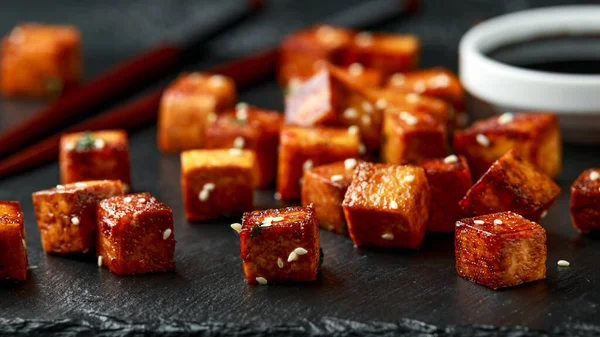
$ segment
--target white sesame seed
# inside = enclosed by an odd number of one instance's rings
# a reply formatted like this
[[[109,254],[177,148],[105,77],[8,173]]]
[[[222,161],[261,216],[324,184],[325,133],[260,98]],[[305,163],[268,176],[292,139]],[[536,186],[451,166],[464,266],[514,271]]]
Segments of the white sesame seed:
[[[226,81],[226,78],[222,75],[213,75],[209,78],[210,84],[217,87],[225,85]]]
[[[356,159],[352,158],[349,158],[344,161],[344,165],[347,170],[350,170],[355,168],[357,164],[358,163]]]
[[[256,277],[256,281],[261,285],[267,285],[268,282],[266,278],[262,277]]]
[[[596,171],[592,171],[589,176],[589,178],[593,181],[598,180],[600,177],[600,173]]]
[[[481,220],[474,220],[474,222],[473,220],[474,224],[481,225],[485,224],[485,221]]]
[[[229,226],[238,233],[240,233],[241,229],[242,229],[242,225],[239,223],[234,223]]]
[[[103,139],[97,138],[99,139],[95,139],[94,143],[94,147],[98,149],[103,149],[105,146],[105,141]]]
[[[25,249],[26,249],[26,240],[24,239],[22,239],[22,244]]]
[[[245,141],[243,137],[239,136],[234,139],[233,146],[234,148],[238,148],[240,149],[244,147],[245,143]]]
[[[330,180],[334,182],[340,181],[343,180],[343,176],[339,174],[338,175],[334,175],[330,177]]]
[[[415,176],[413,175],[408,175],[404,176],[403,180],[406,182],[413,182],[415,180]]]
[[[358,134],[360,131],[359,127],[355,125],[351,125],[350,127],[349,125],[348,132],[351,134]]]
[[[570,262],[569,262],[565,260],[560,260],[557,262],[558,266],[564,267],[568,267],[570,266]]]
[[[373,44],[374,40],[373,36],[371,33],[365,32],[359,32],[355,37],[355,41],[358,46],[363,47],[367,47]]]
[[[494,224],[499,225],[503,224],[502,220],[499,219],[495,219],[493,222]]]
[[[237,103],[235,107],[237,111],[238,110],[248,109],[249,105],[247,103],[243,102],[238,102],[240,103]]]
[[[65,186],[63,185],[56,185],[56,189],[60,190],[64,190],[65,188]]]
[[[262,222],[265,223],[271,223],[273,221],[273,217],[265,217]]]
[[[350,119],[354,119],[358,117],[358,113],[356,109],[352,108],[348,108],[344,110],[343,115],[346,118]]]
[[[215,184],[210,182],[208,183],[206,183],[203,187],[203,189],[209,191],[213,191],[215,188]]]
[[[403,120],[408,124],[410,125],[414,125],[418,123],[418,118],[411,114],[405,111],[401,111],[403,112],[400,112],[399,117]]]
[[[483,134],[479,134],[476,136],[476,140],[478,144],[485,147],[489,147],[490,146],[490,142],[488,138]]]
[[[100,254],[100,256],[98,256],[98,263],[97,261],[98,267],[102,267],[103,263],[103,258]]]
[[[302,81],[298,78],[294,77],[288,83],[288,88],[290,92],[292,92],[294,91],[302,85]]]
[[[284,220],[285,218],[281,216],[277,216],[279,217],[274,217],[272,218],[272,222],[279,222]]]
[[[376,108],[381,110],[385,109],[388,105],[388,102],[384,99],[378,99],[375,104]]]
[[[242,151],[241,149],[235,148],[230,148],[229,151],[230,154],[234,156],[241,156],[243,152]]]
[[[293,250],[289,255],[287,261],[288,263],[293,261],[297,260],[298,256]]]
[[[30,270],[38,269],[39,267],[40,266],[32,265],[30,266],[28,266],[27,269]]]
[[[399,206],[397,202],[393,200],[391,201],[390,202],[389,207],[392,209],[398,209],[398,205]]]
[[[216,122],[216,121],[218,117],[216,113],[212,112],[210,113],[209,113],[207,117],[207,121],[210,123],[212,123]]]
[[[432,87],[439,88],[447,87],[450,83],[450,79],[448,75],[443,73],[429,79],[429,82]]]
[[[405,80],[405,75],[401,73],[395,73],[391,76],[390,80],[392,85],[395,86],[400,86],[404,84]]]
[[[361,118],[362,123],[365,125],[370,125],[371,123],[371,117],[368,115],[363,115]]]
[[[75,182],[75,187],[79,188],[83,188],[87,187],[87,184],[86,183],[78,182],[76,184]]]
[[[199,194],[199,200],[203,202],[207,201],[208,200],[210,191],[203,189]]]
[[[363,110],[368,113],[372,113],[374,110],[373,105],[368,101],[363,101],[361,105]]]
[[[261,227],[265,228],[273,226],[272,225],[272,223],[270,222],[266,223],[261,224]]]
[[[146,201],[146,199],[144,198],[139,198],[138,201],[138,203],[145,203]]]
[[[394,239],[394,235],[390,233],[386,233],[381,236],[384,240],[392,240]]]
[[[498,119],[499,124],[506,124],[512,122],[514,118],[514,116],[512,113],[508,112],[503,114],[502,114]]]
[[[455,155],[451,155],[449,156],[444,159],[444,163],[454,163],[458,162],[458,157]]]
[[[541,217],[541,218],[545,218],[547,216],[548,212],[547,210],[546,210],[542,212]]]
[[[359,63],[352,63],[348,68],[348,72],[353,76],[358,76],[362,74],[364,70],[364,67]]]
[[[283,259],[279,258],[277,260],[277,264],[279,268],[283,268],[284,267],[284,263]]]
[[[336,35],[334,30],[332,27],[328,26],[324,25],[326,26],[321,26],[317,29],[316,33],[316,37],[322,42],[325,43],[329,43],[335,40]]]
[[[124,200],[125,203],[130,203],[132,200],[132,198],[130,197],[125,197]]]
[[[417,93],[421,93],[425,92],[427,88],[425,83],[421,82],[422,81],[418,81],[413,84],[413,88]]]
[[[71,151],[71,150],[75,149],[75,143],[73,142],[68,142],[66,143],[65,144],[65,148],[67,151]]]
[[[275,200],[281,200],[282,196],[281,198],[281,193],[277,192],[275,192],[273,196]]]
[[[72,217],[71,219],[71,223],[74,225],[79,225],[80,223],[80,219],[77,217]]]
[[[365,154],[367,150],[366,151],[366,147],[364,143],[360,143],[358,149],[358,151],[360,155],[364,155]]]
[[[304,255],[308,253],[309,252],[305,249],[301,247],[299,247],[294,250],[294,253],[300,256],[300,255]]]
[[[309,159],[310,160],[306,160],[303,164],[303,171],[305,171],[309,170],[313,168],[313,161]]]
[[[170,229],[166,229],[163,233],[163,240],[167,240],[171,235],[172,234],[172,230]]]

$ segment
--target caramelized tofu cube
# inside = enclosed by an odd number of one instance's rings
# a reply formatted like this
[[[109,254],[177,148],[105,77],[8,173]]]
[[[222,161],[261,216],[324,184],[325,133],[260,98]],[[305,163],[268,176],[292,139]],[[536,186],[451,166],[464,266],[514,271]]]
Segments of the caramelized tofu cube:
[[[384,113],[383,131],[381,156],[384,162],[395,164],[416,163],[428,158],[444,157],[447,153],[447,136],[445,127],[429,114],[416,112],[410,112],[393,108],[388,108]]]
[[[123,130],[110,130],[102,131],[65,134],[61,137],[59,159],[60,171],[62,184],[93,180],[121,180],[125,185],[124,187],[127,192],[131,186],[130,159],[127,133]]]
[[[587,169],[580,175],[571,186],[570,210],[572,223],[575,229],[583,233],[588,233],[600,229],[600,169]]]
[[[253,209],[253,188],[255,180],[254,172],[255,156],[253,152],[249,150],[235,149],[188,150],[181,153],[181,182],[186,218],[192,221],[199,221],[217,218],[222,215],[238,215]]]
[[[325,229],[341,234],[347,234],[347,230],[346,223],[342,207],[342,203],[347,190],[351,183],[357,162],[355,158],[349,158],[344,161],[329,164],[316,167],[304,172],[301,193],[302,205],[307,206],[312,204],[315,211],[315,217],[320,226]]]
[[[121,181],[102,180],[104,181],[89,181],[60,185],[50,189],[33,193],[32,199],[44,251],[48,253],[68,253],[79,252],[86,253],[96,245],[96,208],[99,201],[110,197],[123,195],[124,189]]]
[[[257,179],[256,186],[262,188],[269,186],[274,180],[276,175],[277,153],[280,131],[283,124],[283,115],[277,112],[250,106],[239,104],[236,108],[225,112],[219,115],[213,123],[209,122],[205,132],[205,148],[209,149],[218,148],[231,148],[248,149],[255,152],[257,162],[255,166]]]
[[[548,176],[555,178],[560,174],[562,163],[562,144],[558,117],[551,113],[523,113],[517,114],[507,113],[497,117],[493,117],[486,120],[476,122],[469,128],[456,132],[453,145],[455,153],[464,155],[467,159],[474,177],[478,178],[499,158],[511,149],[518,149],[522,157],[539,168]]]
[[[82,62],[80,33],[75,27],[67,26],[32,24],[24,24],[16,27],[3,39],[0,49],[0,91],[6,96],[54,97],[79,84],[82,78],[83,69]]]
[[[419,167],[369,163],[361,162],[357,168],[351,184],[346,193],[343,203],[343,208],[350,236],[356,247],[369,246],[414,249],[419,248],[424,237],[430,208],[430,190],[424,170]]]
[[[28,262],[26,248],[26,239],[23,218],[23,214],[19,202],[13,201],[0,201],[0,279],[4,279],[8,278],[22,281],[26,280],[28,267]]]
[[[166,205],[147,193],[141,193],[124,196],[118,196],[103,200],[97,205],[97,213],[98,227],[96,252],[99,266],[105,266],[117,275],[139,274],[173,270],[175,266],[174,260],[175,240],[173,230],[173,217],[172,210]]]
[[[466,159],[462,156],[452,155],[442,159],[432,159],[424,161],[420,165],[425,171],[431,191],[431,198],[430,215],[427,227],[427,232],[453,232],[455,227],[455,223],[463,217],[462,209],[459,207],[459,203],[472,185],[472,180],[469,168]]]
[[[212,113],[217,113],[233,107],[237,99],[237,91],[235,83],[231,78],[221,75],[214,75],[199,73],[188,73],[180,76],[167,88],[163,94],[159,109],[157,138],[159,149],[164,152],[180,152],[184,150],[202,148],[205,128],[207,120]]]
[[[513,286],[546,278],[546,259],[547,255],[546,242],[546,231],[539,225],[526,219],[519,215],[510,211],[459,220],[456,224],[455,243],[456,269],[459,275],[473,282],[487,286],[495,290],[500,288]]]
[[[292,126],[284,126],[280,136],[280,140],[278,161],[277,190],[283,199],[297,199],[301,197],[301,180],[303,172],[313,167],[351,158],[358,158],[360,142],[358,134],[345,129],[327,128],[323,127],[315,128],[304,128]]]
[[[315,217],[314,208],[310,207],[291,207],[244,213],[240,235],[240,248],[246,282],[263,284],[287,281],[303,282],[312,281],[316,279],[320,265],[320,240],[319,227]]]
[[[294,77],[287,83],[288,93],[292,92],[300,86],[304,82],[310,79],[310,78],[324,69],[329,69],[335,71],[337,75],[343,78],[347,82],[359,88],[366,88],[377,87],[382,84],[383,77],[382,72],[377,69],[367,68],[358,63],[354,63],[346,67],[338,67],[326,62],[318,62],[314,67],[313,73],[306,77]]]
[[[520,157],[515,151],[511,150],[495,162],[489,169],[469,190],[459,204],[467,216],[476,216],[499,212],[512,211],[532,221],[539,221],[542,215],[554,202],[560,193],[560,188],[553,180],[531,164]]]
[[[390,75],[397,72],[406,72],[414,69],[418,66],[420,54],[420,41],[416,36],[412,35],[388,34],[373,34],[366,32],[361,32],[355,35],[345,54],[345,64],[360,63],[367,67],[381,70],[386,75]]]

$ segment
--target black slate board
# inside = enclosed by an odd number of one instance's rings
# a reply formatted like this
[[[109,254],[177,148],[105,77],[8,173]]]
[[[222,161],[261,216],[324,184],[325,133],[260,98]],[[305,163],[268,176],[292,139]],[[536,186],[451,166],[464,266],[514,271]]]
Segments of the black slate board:
[[[599,334],[600,273],[596,267],[600,254],[600,240],[580,235],[571,228],[568,209],[568,187],[583,168],[599,166],[600,147],[565,147],[564,171],[559,180],[563,193],[542,223],[548,230],[548,278],[542,281],[496,292],[461,279],[455,273],[452,235],[428,235],[419,252],[391,252],[369,249],[355,249],[349,239],[323,231],[321,238],[326,261],[318,281],[310,284],[292,284],[262,287],[245,285],[242,273],[238,237],[227,225],[240,219],[225,219],[216,223],[190,224],[184,218],[180,193],[178,156],[160,155],[155,145],[155,127],[148,127],[130,136],[135,190],[150,192],[173,208],[175,219],[176,254],[177,272],[119,278],[105,269],[97,269],[93,256],[47,256],[42,251],[31,203],[31,193],[58,183],[58,167],[56,163],[0,181],[0,200],[19,200],[25,212],[30,264],[36,266],[25,283],[0,282],[0,334],[61,332],[84,335],[196,334],[203,335],[227,334],[259,336],[279,332],[300,336],[370,334],[374,335],[431,334],[445,335],[468,334],[490,335]],[[74,1],[65,1],[62,10],[44,7],[29,11],[25,5],[16,5],[0,12],[0,31],[7,31],[17,20],[34,20],[75,23],[83,28],[86,37],[88,75],[99,72],[120,58],[159,40],[164,25],[156,27],[134,15],[141,8],[156,21],[167,20],[173,31],[219,7],[212,2],[187,2],[167,8],[158,1],[145,0],[106,7],[93,6],[86,8]],[[456,63],[456,44],[462,32],[477,21],[505,11],[520,9],[532,4],[556,4],[562,1],[462,1],[460,5],[453,1],[433,0],[426,3],[425,12],[413,18],[386,26],[382,30],[415,32],[424,39],[424,66],[439,65],[454,67]],[[205,60],[190,69],[199,69],[227,56],[238,55],[271,43],[284,33],[312,22],[352,2],[294,1],[275,1],[268,13],[213,44]],[[0,131],[33,113],[41,103],[0,99]],[[241,93],[241,100],[271,108],[282,108],[281,95],[274,82],[268,82]],[[258,191],[256,208],[284,206],[272,199],[273,191]],[[570,260],[572,268],[561,268],[556,265],[558,259]],[[145,29],[143,35],[120,21],[128,18],[131,25]],[[170,17],[192,12],[180,24]],[[108,11],[115,17],[101,15]],[[194,12],[193,8],[207,10]]]

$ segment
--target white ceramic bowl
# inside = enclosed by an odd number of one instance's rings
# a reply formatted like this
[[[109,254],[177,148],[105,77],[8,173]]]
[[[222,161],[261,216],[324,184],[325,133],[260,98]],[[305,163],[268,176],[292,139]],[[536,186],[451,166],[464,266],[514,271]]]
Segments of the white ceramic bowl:
[[[459,71],[461,80],[469,95],[468,110],[474,118],[482,118],[502,112],[535,111],[551,111],[559,114],[564,138],[567,142],[588,143],[600,143],[600,75],[552,73],[521,68],[502,63],[484,55],[489,52],[506,45],[534,40],[536,38],[561,35],[600,35],[600,5],[584,5],[580,6],[564,6],[535,9],[500,16],[481,23],[469,30],[462,38],[459,49]]]

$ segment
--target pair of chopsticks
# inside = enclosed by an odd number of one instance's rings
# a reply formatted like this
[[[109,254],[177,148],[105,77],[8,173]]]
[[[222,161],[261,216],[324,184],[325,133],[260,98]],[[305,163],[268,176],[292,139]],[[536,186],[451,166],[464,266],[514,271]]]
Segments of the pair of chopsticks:
[[[0,161],[0,177],[22,172],[57,159],[61,133],[117,128],[132,130],[156,121],[158,108],[164,87],[143,97],[105,112],[93,118],[68,128],[18,152],[19,147],[29,145],[40,137],[56,131],[69,120],[87,109],[109,100],[132,86],[140,86],[150,79],[147,73],[166,73],[177,66],[179,62],[207,40],[244,19],[258,9],[257,1],[250,1],[251,5],[209,25],[203,32],[189,42],[182,45],[168,44],[141,55],[111,70],[84,86],[69,93],[39,113],[33,118],[0,136],[0,158],[7,156]],[[322,23],[358,29],[365,29],[413,12],[418,8],[418,0],[375,0],[353,7],[324,20]],[[274,73],[278,52],[277,47],[208,69],[206,72],[225,75],[232,77],[240,89],[266,78]]]

